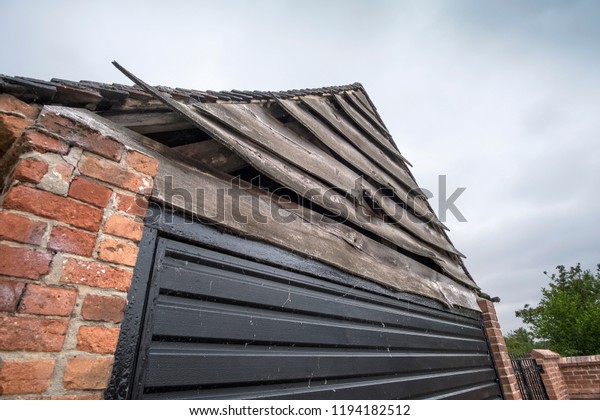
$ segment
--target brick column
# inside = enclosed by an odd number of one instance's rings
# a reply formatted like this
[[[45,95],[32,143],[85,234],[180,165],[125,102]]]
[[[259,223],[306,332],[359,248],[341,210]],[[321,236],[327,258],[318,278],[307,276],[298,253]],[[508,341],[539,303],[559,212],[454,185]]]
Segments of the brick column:
[[[559,366],[560,355],[550,350],[544,350],[532,350],[531,355],[535,358],[537,363],[543,367],[544,371],[541,376],[550,400],[564,400],[569,398],[568,390]]]
[[[143,228],[143,220],[158,164],[153,158],[126,148],[114,139],[83,125],[44,110],[36,118],[37,109],[5,95],[0,100],[1,155],[7,149],[0,161],[2,193],[0,197],[0,398],[100,399],[109,379],[121,323]],[[12,125],[7,127],[6,115]]]
[[[497,317],[493,302],[479,297],[478,303],[482,311],[483,320],[486,334],[490,347],[491,354],[494,361],[502,390],[506,400],[521,400],[522,396],[518,388],[516,377],[509,357],[504,338]]]

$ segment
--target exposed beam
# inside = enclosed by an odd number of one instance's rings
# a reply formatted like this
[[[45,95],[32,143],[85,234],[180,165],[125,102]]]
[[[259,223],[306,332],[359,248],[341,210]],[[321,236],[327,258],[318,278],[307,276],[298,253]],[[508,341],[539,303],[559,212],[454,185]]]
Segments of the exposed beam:
[[[229,173],[243,168],[248,166],[247,162],[220,143],[213,139],[175,147],[173,147],[174,150],[192,159],[197,160],[208,166],[221,171]]]
[[[113,114],[106,113],[101,116],[117,124],[142,134],[146,134],[182,130],[194,128],[194,125],[189,122],[178,113],[169,111],[163,112],[132,112]]]

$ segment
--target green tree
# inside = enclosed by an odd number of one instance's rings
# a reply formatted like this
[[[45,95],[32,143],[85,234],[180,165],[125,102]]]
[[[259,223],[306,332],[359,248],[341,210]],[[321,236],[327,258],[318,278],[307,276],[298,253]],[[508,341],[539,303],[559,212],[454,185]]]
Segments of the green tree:
[[[525,323],[530,325],[534,336],[547,342],[550,349],[565,356],[600,354],[600,263],[595,274],[588,270],[582,270],[579,263],[568,270],[562,265],[556,267],[559,274],[551,274],[549,287],[542,289],[542,298],[537,307],[526,305],[523,309],[516,311],[516,316],[522,318]],[[548,272],[543,273],[548,276]]]
[[[509,353],[516,355],[521,355],[527,353],[535,348],[543,348],[536,345],[533,334],[522,327],[521,327],[513,331],[510,331],[505,337],[506,345]]]

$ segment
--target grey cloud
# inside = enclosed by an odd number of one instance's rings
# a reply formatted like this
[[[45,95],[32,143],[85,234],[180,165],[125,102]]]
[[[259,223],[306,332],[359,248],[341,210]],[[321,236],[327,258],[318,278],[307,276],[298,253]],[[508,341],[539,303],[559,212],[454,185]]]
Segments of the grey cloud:
[[[128,83],[109,63],[114,58],[151,83],[201,89],[256,89],[275,90],[363,82],[402,151],[414,165],[413,170],[420,184],[436,192],[437,175],[446,174],[449,188],[467,187],[457,204],[469,223],[449,222],[451,239],[467,257],[466,264],[484,291],[503,297],[498,309],[505,331],[519,326],[513,311],[540,298],[539,290],[548,282],[541,272],[560,264],[570,265],[580,261],[591,269],[600,255],[599,195],[600,127],[600,48],[599,1],[455,1],[451,2],[365,1],[170,1],[128,2],[108,0],[101,2],[60,1],[0,2],[3,19],[0,36],[11,41],[0,44],[0,73],[49,79],[54,77]]]

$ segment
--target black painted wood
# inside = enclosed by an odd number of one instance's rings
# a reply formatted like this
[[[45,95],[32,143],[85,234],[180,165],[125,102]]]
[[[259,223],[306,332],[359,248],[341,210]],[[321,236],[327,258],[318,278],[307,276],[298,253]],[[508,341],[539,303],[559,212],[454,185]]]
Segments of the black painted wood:
[[[143,325],[138,342],[137,358],[130,364],[129,385],[107,393],[108,398],[165,399],[248,399],[394,399],[398,398],[469,399],[502,398],[482,328],[481,315],[473,311],[444,308],[435,301],[394,292],[267,245],[236,237],[200,223],[183,223],[184,219],[152,206],[147,219],[148,229],[159,234],[157,239],[144,244],[154,255],[153,259],[146,258],[144,270],[136,267],[136,273],[147,275],[145,287],[136,297],[145,296],[146,310],[136,312]],[[120,342],[119,347],[124,352],[133,348]]]
[[[133,274],[132,283],[128,293],[128,301],[116,351],[112,374],[109,384],[105,393],[105,399],[126,399],[131,398],[131,385],[134,379],[137,355],[139,351],[142,324],[147,302],[148,281],[153,269],[158,234],[156,229],[146,227],[139,245],[140,249],[136,266]]]

